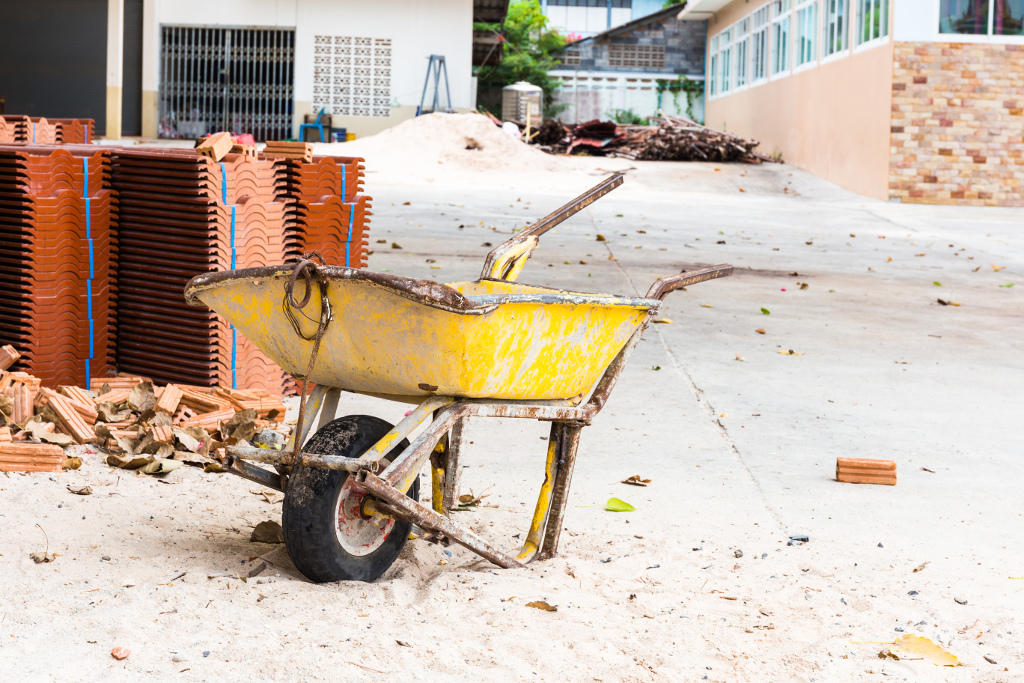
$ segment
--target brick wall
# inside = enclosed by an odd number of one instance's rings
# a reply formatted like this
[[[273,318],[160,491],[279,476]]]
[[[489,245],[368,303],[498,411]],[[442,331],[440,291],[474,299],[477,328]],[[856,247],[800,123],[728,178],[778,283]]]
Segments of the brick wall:
[[[893,69],[889,195],[910,203],[1024,206],[1024,46],[962,43],[924,43],[896,42]]]
[[[626,32],[595,43],[588,41],[574,48],[568,48],[567,55],[575,52],[576,59],[564,60],[567,68],[578,67],[580,71],[640,72],[665,75],[668,79],[678,74],[691,75],[704,75],[705,45],[707,33],[706,21],[679,21],[673,13]],[[664,65],[660,67],[614,66],[610,63],[610,49],[612,45],[661,46],[664,50]]]

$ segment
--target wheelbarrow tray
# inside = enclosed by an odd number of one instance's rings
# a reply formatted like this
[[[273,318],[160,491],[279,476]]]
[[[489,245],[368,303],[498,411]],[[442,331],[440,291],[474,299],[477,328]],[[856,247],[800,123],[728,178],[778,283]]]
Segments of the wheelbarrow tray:
[[[461,398],[524,400],[570,399],[588,392],[631,336],[661,304],[660,300],[582,293],[492,279],[445,284],[329,265],[318,270],[328,283],[327,293],[333,318],[324,335],[311,382],[340,389],[418,403],[431,395]],[[305,373],[314,342],[299,337],[286,311],[286,289],[294,268],[290,266],[273,266],[199,275],[191,280],[184,292],[189,303],[202,302],[227,320],[285,371],[300,378]],[[300,311],[295,322],[306,337],[314,337],[320,317],[320,297],[312,296],[308,306]],[[295,285],[295,298],[304,297],[306,284],[301,278]]]

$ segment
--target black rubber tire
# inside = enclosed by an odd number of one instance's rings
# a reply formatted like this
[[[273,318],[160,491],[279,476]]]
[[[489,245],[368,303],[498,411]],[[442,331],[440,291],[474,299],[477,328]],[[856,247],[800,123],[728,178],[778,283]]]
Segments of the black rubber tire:
[[[316,468],[294,467],[289,479],[283,505],[282,526],[286,547],[290,557],[301,573],[311,581],[319,583],[343,580],[373,581],[382,575],[398,557],[409,536],[411,523],[399,520],[381,546],[365,556],[353,556],[339,543],[336,531],[338,498],[349,473],[345,471]],[[363,454],[393,428],[391,424],[373,416],[353,415],[334,420],[316,432],[303,448],[304,452],[352,457]],[[408,446],[408,440],[404,440],[389,453],[389,459],[396,457]],[[407,495],[418,501],[419,481],[417,477]]]

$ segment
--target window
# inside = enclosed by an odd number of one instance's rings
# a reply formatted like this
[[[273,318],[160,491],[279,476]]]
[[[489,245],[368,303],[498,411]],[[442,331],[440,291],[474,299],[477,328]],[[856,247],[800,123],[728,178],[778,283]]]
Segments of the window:
[[[391,69],[391,39],[342,36],[315,36],[314,110],[322,109],[336,115],[390,117],[391,91],[390,87]]]
[[[1024,0],[940,0],[940,13],[939,32],[946,34],[1002,35],[1024,35]]]
[[[771,71],[772,75],[788,72],[790,68],[790,41],[792,0],[774,0],[771,4],[772,10],[772,20]]]
[[[817,31],[817,0],[812,0],[797,7],[796,14],[796,65],[800,66],[812,63],[817,60],[817,47],[816,43]]]
[[[746,86],[748,81],[748,56],[750,25],[750,17],[748,16],[739,21],[735,27],[735,40],[734,49],[735,71],[735,87],[740,88]]]
[[[857,0],[858,4],[857,29],[857,44],[862,44],[888,35],[889,0]]]
[[[711,38],[709,46],[709,56],[710,54],[707,84],[709,97],[714,97],[718,94],[716,85],[717,81],[718,65],[718,46],[719,40],[717,35]]]
[[[581,65],[581,56],[579,48],[570,48],[565,51],[561,60],[562,64],[569,66],[577,65],[575,66]]]
[[[609,66],[636,68],[665,68],[665,57],[664,46],[625,44],[610,44],[609,49]]]
[[[753,82],[761,81],[767,78],[768,45],[768,31],[770,7],[766,5],[753,13],[753,33],[751,39],[752,56],[751,61],[751,77]]]
[[[846,0],[825,0],[825,15],[823,52],[825,56],[833,55],[846,49],[847,45],[846,32],[848,28],[847,23]]]
[[[587,7],[598,8],[603,8],[607,7],[607,0],[548,0],[547,5],[552,6]],[[612,0],[612,8],[632,8],[632,0]]]
[[[719,93],[725,94],[731,91],[732,87],[731,79],[732,57],[732,30],[731,28],[721,32],[719,47],[720,52],[719,65],[720,69],[719,74],[720,82]]]

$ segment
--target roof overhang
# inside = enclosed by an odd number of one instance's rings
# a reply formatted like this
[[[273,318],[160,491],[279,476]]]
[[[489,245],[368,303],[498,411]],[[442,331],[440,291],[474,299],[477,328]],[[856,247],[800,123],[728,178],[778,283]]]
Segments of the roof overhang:
[[[689,0],[683,9],[677,14],[677,19],[682,20],[700,20],[715,16],[720,10],[736,0]]]

